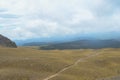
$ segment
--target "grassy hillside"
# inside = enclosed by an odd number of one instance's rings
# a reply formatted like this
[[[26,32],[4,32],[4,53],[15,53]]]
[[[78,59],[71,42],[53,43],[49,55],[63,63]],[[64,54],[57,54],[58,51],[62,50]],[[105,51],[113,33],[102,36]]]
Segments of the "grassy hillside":
[[[39,49],[46,50],[53,50],[57,49],[61,50],[70,49],[96,49],[111,48],[120,48],[120,41],[119,40],[109,39],[107,40],[78,40],[67,42],[57,43],[44,45],[39,47],[41,48]]]
[[[73,64],[79,59],[86,59],[84,60],[78,64],[68,69],[51,79],[49,80],[93,80],[112,77],[113,76],[119,76],[120,74],[120,49],[108,49],[94,50],[90,49],[84,50],[50,50],[52,51],[46,50],[48,51],[42,50],[38,50],[34,48],[26,47],[14,49],[8,48],[0,48],[0,80],[44,80],[45,78],[50,76],[58,72],[65,67],[69,66]],[[93,55],[97,53],[101,53],[100,54],[92,57],[88,57],[89,55]],[[86,58],[87,57],[89,58]]]
[[[102,53],[102,54],[96,57],[91,58],[82,62],[70,69],[65,71],[65,72],[51,80],[120,80],[120,78],[118,79],[113,79],[112,77],[116,76],[120,76],[120,52],[119,54],[120,50],[118,49],[107,49],[105,50],[101,50],[100,53]]]

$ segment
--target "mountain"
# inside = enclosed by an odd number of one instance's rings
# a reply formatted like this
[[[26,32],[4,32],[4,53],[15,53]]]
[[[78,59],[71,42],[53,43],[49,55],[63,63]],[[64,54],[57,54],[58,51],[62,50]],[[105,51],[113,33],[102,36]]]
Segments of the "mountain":
[[[120,41],[112,39],[108,40],[80,40],[68,42],[60,43],[56,44],[52,44],[40,47],[40,49],[46,50],[59,49],[61,50],[66,49],[94,49],[109,48],[120,48]]]
[[[25,43],[21,46],[41,46],[46,45],[55,44],[51,42],[28,42],[30,43]]]
[[[48,43],[52,44],[51,43],[53,44],[56,43],[54,44],[59,43],[68,42],[76,40],[85,39],[95,39],[88,36],[77,36],[73,35],[75,36],[59,36],[44,38],[34,38],[22,40],[15,40],[16,44],[19,46],[28,46],[32,44],[32,46],[34,46],[40,44],[40,45],[44,43],[44,44]]]
[[[43,37],[39,37],[33,38],[35,37],[31,38],[25,39],[20,40],[22,39],[16,40],[15,41],[18,46],[21,46],[27,43],[35,43],[36,45],[36,41],[38,43],[44,42],[42,43],[46,42],[44,43],[49,42],[51,43],[52,41],[52,43],[57,42],[61,43],[62,42],[69,42],[73,41],[77,40],[75,41],[80,40],[96,40],[94,39],[103,40],[108,40],[112,39],[116,40],[120,40],[120,35],[117,34],[120,34],[120,32],[116,32],[112,31],[111,32],[107,32],[103,33],[105,32],[97,33],[98,32],[94,33],[85,33],[76,35],[76,34],[73,35],[59,36]]]
[[[16,46],[15,42],[12,41],[6,37],[5,37],[1,35],[0,36],[0,46],[5,47],[17,48],[17,44]]]
[[[31,42],[25,43],[21,46],[40,46],[51,45],[60,43],[67,42],[69,41],[54,41],[46,42],[48,41],[43,42],[39,42],[35,41],[37,42]]]

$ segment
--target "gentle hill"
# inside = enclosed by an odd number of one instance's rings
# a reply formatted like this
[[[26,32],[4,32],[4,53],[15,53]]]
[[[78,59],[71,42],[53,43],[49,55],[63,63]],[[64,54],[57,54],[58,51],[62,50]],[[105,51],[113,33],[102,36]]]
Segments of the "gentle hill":
[[[120,41],[116,40],[111,40],[113,39],[109,40],[79,40],[75,41],[67,42],[62,43],[54,44],[49,45],[40,47],[40,49],[46,50],[57,49],[61,49],[59,50],[66,49],[94,49],[109,48],[120,48]]]
[[[47,45],[56,44],[57,42],[52,43],[54,42],[28,42],[30,43],[25,43],[21,46],[42,46]]]
[[[15,44],[16,43],[12,41],[6,37],[5,37],[1,35],[0,36],[0,46],[3,47],[9,47],[16,48],[18,46]]]

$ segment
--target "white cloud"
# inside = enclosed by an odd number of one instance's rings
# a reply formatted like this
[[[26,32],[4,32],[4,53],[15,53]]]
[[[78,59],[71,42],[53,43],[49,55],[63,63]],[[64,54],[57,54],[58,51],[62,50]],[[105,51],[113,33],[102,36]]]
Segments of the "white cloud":
[[[10,17],[6,15],[6,18],[0,16],[0,33],[5,35],[13,39],[23,39],[41,37],[49,37],[58,35],[59,36],[63,36],[68,35],[88,33],[101,32],[118,31],[120,27],[118,26],[120,25],[119,20],[120,17],[119,12],[119,7],[117,7],[117,9],[118,11],[114,11],[116,10],[114,7],[113,9],[112,3],[108,2],[109,0],[106,1],[104,0],[61,0],[57,1],[59,0],[0,0],[0,8],[5,9],[6,10],[0,13],[1,14],[11,14],[19,17],[15,18],[10,18]]]

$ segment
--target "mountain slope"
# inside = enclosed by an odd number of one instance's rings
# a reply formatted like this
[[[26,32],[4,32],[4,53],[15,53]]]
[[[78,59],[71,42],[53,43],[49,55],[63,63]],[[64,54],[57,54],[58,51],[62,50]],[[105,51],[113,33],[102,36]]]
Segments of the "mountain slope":
[[[107,48],[120,48],[120,41],[114,40],[110,39],[112,40],[80,40],[69,42],[67,42],[55,44],[44,46],[43,45],[40,49],[46,50],[57,49],[94,49]]]
[[[9,47],[16,48],[18,46],[15,44],[16,43],[12,41],[6,37],[5,37],[1,35],[0,36],[0,46],[5,47]]]

